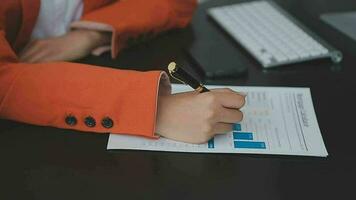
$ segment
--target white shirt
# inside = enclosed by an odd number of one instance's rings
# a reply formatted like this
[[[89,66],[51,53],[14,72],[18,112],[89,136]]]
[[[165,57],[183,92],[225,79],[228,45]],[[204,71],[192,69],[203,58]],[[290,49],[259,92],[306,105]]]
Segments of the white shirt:
[[[83,13],[83,4],[82,0],[41,0],[41,2],[39,14],[30,39],[42,39],[50,37],[55,37],[63,35],[69,31],[71,23],[80,19]]]

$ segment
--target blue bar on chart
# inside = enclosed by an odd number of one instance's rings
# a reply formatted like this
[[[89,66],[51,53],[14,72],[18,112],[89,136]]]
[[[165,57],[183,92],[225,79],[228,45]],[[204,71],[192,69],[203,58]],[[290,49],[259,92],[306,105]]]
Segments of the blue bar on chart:
[[[241,125],[242,124],[235,123],[237,124],[233,124],[233,131],[241,131],[242,130]]]
[[[208,148],[214,148],[214,138],[213,138],[209,140],[208,143]]]
[[[241,148],[258,149],[266,149],[266,145],[265,142],[261,142],[245,141],[234,141],[234,147],[237,148]]]
[[[253,140],[253,134],[250,132],[235,132],[234,130],[233,134],[233,138],[236,140]]]

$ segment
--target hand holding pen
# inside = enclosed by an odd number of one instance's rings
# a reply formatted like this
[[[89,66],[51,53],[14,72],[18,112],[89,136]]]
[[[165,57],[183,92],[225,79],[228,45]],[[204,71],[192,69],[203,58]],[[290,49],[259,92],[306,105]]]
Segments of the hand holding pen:
[[[189,83],[197,92],[189,92],[160,96],[158,100],[157,120],[156,127],[156,133],[161,136],[179,141],[191,143],[204,143],[213,137],[218,134],[223,134],[231,131],[234,123],[241,121],[243,117],[243,113],[239,109],[245,104],[245,96],[228,88],[209,90],[196,80],[191,80],[190,78]],[[187,81],[189,78],[182,74],[187,74],[185,71],[182,73],[181,68],[175,71],[169,72],[181,81]],[[180,74],[177,75],[178,70]]]

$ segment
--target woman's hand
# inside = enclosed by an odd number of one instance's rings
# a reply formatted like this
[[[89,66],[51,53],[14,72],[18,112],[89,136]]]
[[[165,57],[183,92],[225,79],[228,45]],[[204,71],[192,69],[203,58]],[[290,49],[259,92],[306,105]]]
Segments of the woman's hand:
[[[239,110],[245,103],[245,95],[233,91],[229,89],[217,89],[210,92],[203,93],[189,92],[164,96],[160,96],[158,102],[158,108],[156,128],[156,133],[167,138],[179,141],[191,143],[202,143],[206,142],[215,135],[218,134],[226,133],[232,130],[233,124],[242,120],[244,114]]]
[[[65,35],[58,37],[51,38],[47,39],[37,40],[31,42],[24,48],[20,54],[20,60],[24,62],[35,63],[41,62],[62,61],[70,61],[82,58],[88,55],[95,48],[110,43],[110,34],[106,33],[82,29],[84,30],[74,30],[69,32]]]

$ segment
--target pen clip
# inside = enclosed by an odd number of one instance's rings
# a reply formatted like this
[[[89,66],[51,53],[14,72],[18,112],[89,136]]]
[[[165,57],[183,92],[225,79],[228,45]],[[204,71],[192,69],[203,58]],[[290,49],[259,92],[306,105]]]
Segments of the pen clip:
[[[174,72],[175,74],[176,68],[176,64],[175,62],[171,62],[168,66],[168,71],[171,76],[172,77],[178,81],[186,85],[187,85],[185,82],[178,78],[173,75]]]

